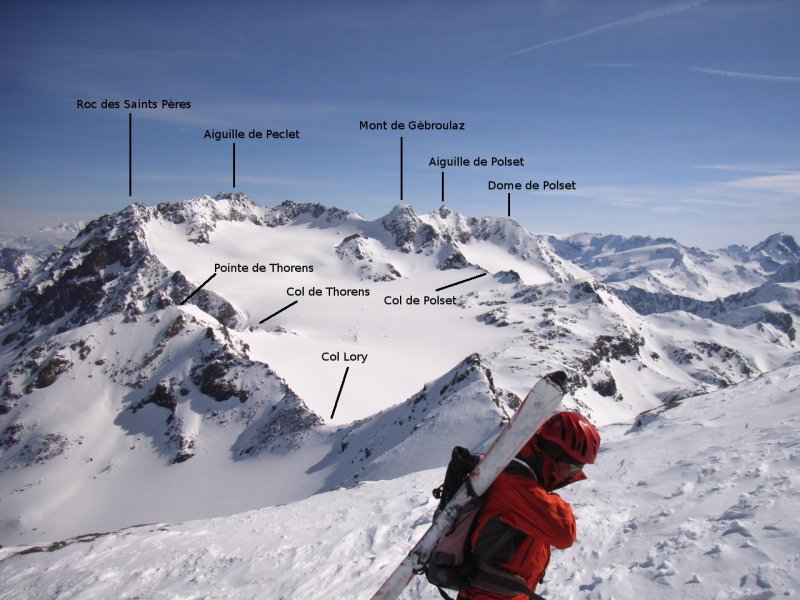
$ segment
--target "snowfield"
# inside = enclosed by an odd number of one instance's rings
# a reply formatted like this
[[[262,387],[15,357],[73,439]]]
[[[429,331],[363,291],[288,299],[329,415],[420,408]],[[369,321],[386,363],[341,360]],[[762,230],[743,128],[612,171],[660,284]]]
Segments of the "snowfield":
[[[611,424],[600,429],[604,442],[597,465],[587,468],[589,480],[561,491],[572,504],[578,519],[578,541],[572,549],[555,553],[544,583],[537,591],[547,598],[613,599],[640,598],[671,600],[675,598],[758,600],[796,596],[800,591],[800,395],[800,360],[792,364],[731,387],[644,414],[633,423]],[[444,475],[440,468],[385,481],[364,482],[351,489],[339,489],[289,504],[211,520],[141,526],[106,534],[91,534],[48,545],[0,548],[0,598],[193,598],[256,598],[278,600],[306,598],[366,599],[428,526],[435,503],[429,492]],[[417,577],[402,598],[432,600],[440,597],[436,590]]]

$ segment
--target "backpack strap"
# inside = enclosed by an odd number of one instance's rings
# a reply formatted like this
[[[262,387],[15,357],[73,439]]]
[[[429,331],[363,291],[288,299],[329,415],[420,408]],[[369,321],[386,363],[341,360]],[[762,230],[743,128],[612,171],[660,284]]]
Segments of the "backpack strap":
[[[437,589],[440,595],[442,596],[443,600],[453,600],[453,598],[446,593],[442,587],[437,586]]]
[[[531,600],[546,600],[541,596],[532,591],[527,585],[522,577],[506,573],[500,569],[486,565],[470,580],[470,585],[474,585],[476,588],[490,592],[495,592],[506,595],[517,594],[525,595]]]
[[[535,471],[528,463],[523,460],[519,458],[514,457],[511,462],[516,464],[510,463],[506,470],[510,472],[516,471],[519,472],[523,469],[529,475],[538,482],[538,478]]]

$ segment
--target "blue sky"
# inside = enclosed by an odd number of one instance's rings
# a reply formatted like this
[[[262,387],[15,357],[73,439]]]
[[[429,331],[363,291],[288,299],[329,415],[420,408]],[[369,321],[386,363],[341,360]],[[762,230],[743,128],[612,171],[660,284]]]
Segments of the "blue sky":
[[[399,202],[399,137],[404,139],[404,201],[423,213],[441,205],[441,169],[427,166],[432,157],[525,157],[525,167],[454,167],[445,169],[445,204],[469,216],[506,215],[508,193],[488,190],[488,182],[575,181],[576,191],[512,191],[512,216],[533,232],[592,232],[670,236],[687,245],[715,248],[734,243],[753,245],[778,230],[800,237],[800,1],[599,1],[579,0],[463,2],[26,2],[0,1],[0,231],[26,230],[41,225],[92,218],[136,202],[151,204],[232,190],[232,142],[203,140],[206,129],[300,130],[300,140],[237,140],[236,188],[269,207],[286,199],[332,205],[376,219]],[[190,100],[191,110],[78,110],[77,100]],[[361,121],[464,121],[465,132],[359,131]],[[128,196],[128,112],[133,114],[133,197]]]

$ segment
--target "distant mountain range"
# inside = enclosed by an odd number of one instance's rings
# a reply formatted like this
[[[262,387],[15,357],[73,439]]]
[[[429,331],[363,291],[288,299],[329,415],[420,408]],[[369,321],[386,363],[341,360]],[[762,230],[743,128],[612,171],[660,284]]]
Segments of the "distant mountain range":
[[[674,240],[663,238],[576,235],[564,238],[549,237],[549,241],[559,255],[584,268],[612,289],[614,293],[640,314],[645,315],[681,310],[739,328],[753,325],[761,329],[768,325],[793,342],[797,335],[798,297],[796,283],[800,278],[800,248],[792,237],[784,234],[775,234],[752,248],[733,246],[715,252],[683,247]]]
[[[241,194],[226,194],[149,207],[138,204],[90,222],[59,250],[44,256],[7,245],[0,256],[3,287],[0,307],[0,542],[47,539],[146,521],[216,515],[294,500],[324,490],[369,479],[387,479],[444,464],[453,444],[479,447],[490,440],[535,379],[559,368],[570,373],[569,405],[601,423],[626,419],[670,401],[729,386],[774,369],[798,355],[797,327],[800,316],[800,250],[792,237],[778,234],[751,248],[736,246],[715,252],[683,247],[674,240],[581,234],[567,237],[537,236],[507,217],[467,218],[445,207],[422,216],[402,205],[376,221],[323,205],[286,202],[269,209]],[[330,411],[339,385],[345,394],[335,420]],[[344,362],[351,353],[362,362]]]

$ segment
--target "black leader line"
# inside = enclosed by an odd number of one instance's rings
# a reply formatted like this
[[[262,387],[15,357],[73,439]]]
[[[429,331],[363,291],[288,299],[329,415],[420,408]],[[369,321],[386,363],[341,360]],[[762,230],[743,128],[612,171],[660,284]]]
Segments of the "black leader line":
[[[346,369],[342,380],[330,418],[333,419],[337,408],[342,391],[349,371],[349,367],[346,367]]]
[[[129,112],[128,127],[128,164],[129,186],[129,197],[132,197],[132,113]]]
[[[404,139],[401,135],[400,140],[400,201],[403,201],[404,192],[403,183],[404,159],[404,147],[403,143]]]
[[[483,273],[457,282],[435,289],[437,292],[446,289],[477,279],[483,277],[487,275],[487,273]]]
[[[217,275],[214,273],[180,303],[182,305],[189,301],[192,297],[196,294],[212,279]]]
[[[261,324],[283,312],[298,303],[297,299],[291,303],[275,312],[258,322]]]

